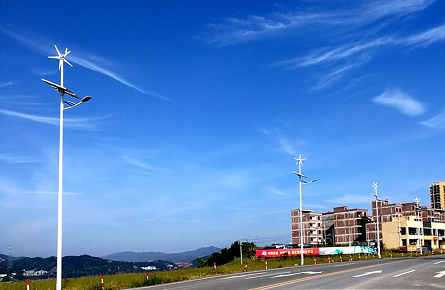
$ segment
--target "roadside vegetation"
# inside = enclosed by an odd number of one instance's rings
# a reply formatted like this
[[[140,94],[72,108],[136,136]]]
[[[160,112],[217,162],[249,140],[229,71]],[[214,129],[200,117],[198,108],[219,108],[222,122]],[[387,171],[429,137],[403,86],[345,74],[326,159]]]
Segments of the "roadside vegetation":
[[[242,265],[240,257],[236,257],[229,263],[222,265],[216,264],[216,271],[212,265],[216,260],[211,261],[211,266],[207,263],[212,255],[200,267],[160,272],[149,273],[148,277],[145,273],[133,274],[104,275],[104,290],[117,290],[147,286],[188,280],[218,275],[240,273],[244,271],[252,271],[265,270],[265,259],[243,258]],[[67,290],[102,290],[100,276],[85,277],[72,279],[64,279],[62,283],[62,289]],[[301,262],[300,258],[295,256],[267,259],[267,265],[268,269],[300,266]],[[40,281],[30,281],[30,290],[54,290],[56,285],[56,280],[42,280]],[[421,256],[415,253],[404,253],[392,251],[384,251],[381,255],[382,258],[414,258]],[[315,261],[313,256],[304,256],[304,265],[320,264],[329,262],[328,256],[315,256]],[[26,282],[20,282],[16,283],[0,283],[0,290],[21,290],[26,289]],[[346,254],[342,256],[343,263],[347,263],[351,259],[354,261],[370,259],[377,259],[377,255],[359,255],[355,254],[350,256]],[[340,257],[337,255],[330,257],[330,263],[340,263]],[[434,255],[440,255],[440,250],[433,253],[429,252],[423,253],[423,257]],[[215,258],[221,255],[214,255]]]

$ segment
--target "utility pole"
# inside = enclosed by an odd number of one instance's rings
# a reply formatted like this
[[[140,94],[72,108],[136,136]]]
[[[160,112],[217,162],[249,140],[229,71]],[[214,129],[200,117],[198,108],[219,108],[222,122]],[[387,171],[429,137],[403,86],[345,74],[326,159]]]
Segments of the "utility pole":
[[[241,262],[240,260],[241,265],[243,265],[242,258],[242,245],[241,241],[239,241],[240,249],[240,254]]]
[[[379,221],[378,208],[378,204],[377,202],[379,201],[377,193],[378,183],[373,182],[373,186],[375,189],[375,193],[374,195],[376,199],[376,208],[377,228],[376,232],[377,234],[376,236],[377,240],[378,258],[381,258],[380,251],[380,236]]]
[[[66,56],[71,52],[66,49],[64,54],[60,53],[56,45],[55,48],[58,56],[49,56],[48,58],[59,60],[59,69],[61,72],[61,84],[58,85],[42,78],[43,81],[55,89],[60,93],[59,137],[59,165],[58,188],[58,212],[57,219],[58,223],[57,230],[57,245],[56,276],[56,290],[62,290],[62,202],[63,194],[62,190],[63,172],[63,115],[63,111],[75,107],[90,100],[91,96],[88,96],[81,98],[66,88],[64,86],[63,64],[66,63],[71,66],[73,66],[66,60]],[[66,94],[74,98],[76,102],[70,101],[63,98],[65,94]]]
[[[12,255],[13,245],[8,245],[8,250],[9,254],[8,258],[8,262],[7,266],[8,270],[11,270],[13,267],[13,260]]]
[[[400,216],[399,214],[397,215],[398,219],[398,227],[399,243],[399,247],[402,246],[401,238],[401,234],[400,221]]]
[[[418,242],[420,245],[420,255],[423,255],[422,250],[422,241],[423,237],[421,240],[421,227],[422,220],[420,216],[419,218],[420,212],[419,201],[420,201],[416,196],[415,200],[416,202],[416,215],[418,218]]]
[[[307,184],[315,182],[316,180],[311,181],[309,182],[305,180],[302,180],[302,178],[306,178],[306,176],[302,174],[301,173],[301,166],[303,165],[302,161],[304,160],[300,154],[299,158],[293,158],[297,161],[297,165],[299,165],[299,171],[298,173],[294,171],[292,172],[295,174],[299,177],[299,196],[300,210],[299,208],[300,216],[300,249],[301,263],[302,267],[304,265],[303,240],[303,222],[302,217],[303,219],[302,210],[302,184]]]

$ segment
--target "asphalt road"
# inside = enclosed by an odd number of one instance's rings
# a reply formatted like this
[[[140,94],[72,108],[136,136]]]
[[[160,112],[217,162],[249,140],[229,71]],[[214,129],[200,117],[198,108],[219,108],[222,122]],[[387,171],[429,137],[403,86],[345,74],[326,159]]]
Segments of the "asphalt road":
[[[275,289],[279,290],[290,289],[445,289],[445,255],[414,258],[382,259],[325,264],[292,267],[218,276],[173,283],[147,287],[137,288],[139,290],[185,290],[189,289],[198,290],[208,289],[217,290],[260,290]]]

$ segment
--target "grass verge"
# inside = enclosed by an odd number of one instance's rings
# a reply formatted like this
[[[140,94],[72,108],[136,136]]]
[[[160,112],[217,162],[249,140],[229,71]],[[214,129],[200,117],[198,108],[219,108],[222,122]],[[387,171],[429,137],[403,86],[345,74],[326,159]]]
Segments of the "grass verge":
[[[185,269],[150,273],[147,279],[146,274],[124,274],[104,276],[104,290],[119,290],[174,282],[188,280],[205,277],[243,272],[247,264],[246,271],[256,271],[265,269],[265,261],[260,259],[251,260],[249,259],[243,259],[243,265],[239,258],[225,265],[217,266],[216,271],[211,267]],[[100,276],[92,276],[73,279],[63,279],[62,284],[62,290],[101,290],[101,281]],[[267,261],[268,270],[269,269],[298,266],[301,264],[300,258],[292,256],[269,259]],[[56,280],[42,280],[40,281],[30,280],[30,290],[54,290],[56,286]],[[405,253],[393,252],[388,251],[381,254],[381,258],[413,258],[420,257],[420,255]],[[26,282],[19,282],[15,283],[0,283],[0,290],[22,290],[26,289]],[[378,255],[356,255],[342,255],[343,262],[362,260],[371,259],[376,259]],[[310,256],[305,256],[304,261],[305,265],[328,263],[329,261],[327,256],[316,256],[314,262],[314,257]],[[336,255],[330,256],[330,263],[336,263],[340,262],[340,257]],[[423,253],[423,256],[429,256],[433,253]],[[435,256],[441,253],[435,252]]]

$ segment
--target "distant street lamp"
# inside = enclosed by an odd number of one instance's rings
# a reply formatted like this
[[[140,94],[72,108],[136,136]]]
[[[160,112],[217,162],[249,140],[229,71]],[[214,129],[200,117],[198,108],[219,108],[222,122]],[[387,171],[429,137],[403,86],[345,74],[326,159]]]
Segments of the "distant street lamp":
[[[378,208],[378,204],[377,202],[381,200],[378,199],[379,196],[377,194],[378,183],[373,182],[373,186],[375,189],[375,193],[374,195],[376,199],[376,208],[377,227],[376,232],[377,244],[378,254],[378,258],[381,258],[380,251],[380,238],[379,221]]]
[[[294,171],[292,172],[295,174],[299,177],[299,193],[300,211],[299,216],[300,214],[300,249],[301,261],[301,265],[304,265],[303,243],[303,231],[302,212],[302,184],[307,184],[315,182],[317,180],[313,180],[309,182],[305,180],[302,180],[302,178],[307,178],[307,177],[301,174],[301,166],[303,165],[302,161],[306,159],[302,159],[301,154],[300,154],[299,158],[294,158],[299,166],[299,171],[298,173]]]
[[[420,245],[420,255],[423,255],[422,250],[423,250],[422,247],[421,233],[420,225],[422,221],[421,217],[419,218],[420,213],[421,211],[419,205],[420,200],[416,197],[415,199],[416,203],[416,216],[418,219],[418,229],[417,227],[418,235],[418,242]]]
[[[41,80],[43,81],[51,86],[55,89],[60,93],[60,105],[59,148],[59,167],[58,190],[58,225],[57,248],[57,275],[56,290],[61,290],[62,286],[61,280],[62,274],[62,185],[63,153],[63,111],[77,106],[88,101],[92,98],[88,96],[81,98],[79,97],[63,86],[63,66],[64,62],[71,66],[73,66],[64,58],[71,52],[66,49],[64,54],[61,54],[56,46],[54,46],[59,56],[50,56],[47,58],[59,59],[59,69],[61,72],[61,83],[62,84],[58,85],[47,80],[43,79]],[[74,102],[70,101],[64,101],[63,97],[65,93],[66,94],[78,100],[79,101]]]

